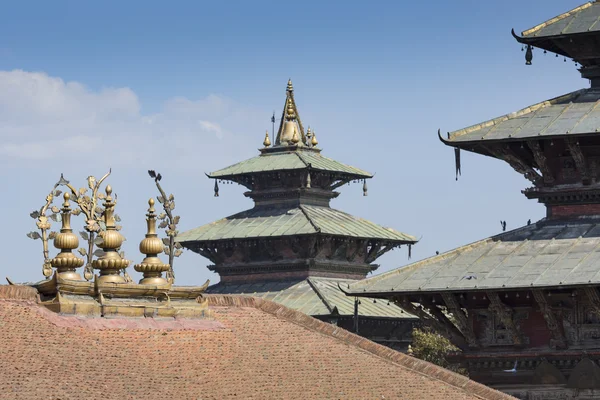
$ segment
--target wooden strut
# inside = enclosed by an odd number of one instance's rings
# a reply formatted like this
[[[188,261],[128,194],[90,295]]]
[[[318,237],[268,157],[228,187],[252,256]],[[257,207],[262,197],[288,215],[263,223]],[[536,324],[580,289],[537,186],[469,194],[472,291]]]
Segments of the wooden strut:
[[[591,180],[590,181],[590,176],[589,171],[586,165],[585,157],[582,152],[578,140],[573,138],[565,138],[565,141],[578,170],[581,176],[582,182],[585,184],[589,184]]]
[[[537,165],[539,169],[542,173],[544,182],[549,184],[554,183],[555,179],[550,168],[547,163],[547,159],[542,149],[541,150],[540,142],[536,140],[532,140],[527,142],[528,146],[532,152]]]
[[[489,146],[485,147],[488,151],[496,157],[506,162],[516,171],[521,174],[530,181],[535,184],[542,180],[542,176],[536,171],[522,160],[512,151],[508,145],[493,148]]]
[[[566,339],[564,335],[562,326],[557,319],[542,290],[533,290],[532,292],[534,297],[546,322],[546,324],[551,333],[550,347],[557,349],[566,349],[568,346]]]
[[[417,307],[407,299],[409,298],[403,297],[400,302],[397,298],[392,301],[399,307],[409,313],[418,317],[421,322],[431,327],[438,333],[445,337],[458,347],[463,350],[467,348],[468,346],[462,334],[455,326],[437,307],[433,306],[427,308],[423,305]]]
[[[587,297],[591,306],[592,306],[595,312],[600,316],[600,297],[598,293],[598,290],[594,287],[584,287],[583,290]]]
[[[490,301],[489,310],[493,312],[502,323],[509,331],[514,344],[517,345],[522,345],[523,343],[522,336],[519,331],[514,321],[513,316],[513,310],[502,302],[497,292],[486,292],[486,295]]]
[[[443,293],[442,291],[441,295],[448,310],[454,317],[453,321],[454,321],[457,327],[463,335],[467,341],[469,347],[478,347],[479,345],[475,334],[472,326],[469,322],[467,316],[463,310],[460,306],[454,295],[450,293]]]

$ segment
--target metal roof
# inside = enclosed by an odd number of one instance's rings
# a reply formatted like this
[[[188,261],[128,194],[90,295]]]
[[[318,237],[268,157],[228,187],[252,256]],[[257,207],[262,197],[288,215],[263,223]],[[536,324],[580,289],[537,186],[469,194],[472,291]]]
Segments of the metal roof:
[[[600,283],[600,217],[565,221],[546,220],[468,245],[434,257],[352,284],[348,292],[356,294],[391,293],[407,293],[499,289],[509,289],[551,287],[560,286],[564,287]]]
[[[523,37],[531,38],[540,37],[544,37],[591,32],[600,30],[600,3],[596,1],[584,4],[534,27],[522,33]]]
[[[252,173],[302,169],[307,169],[309,165],[312,169],[317,170],[335,172],[353,175],[358,177],[371,178],[372,174],[357,168],[347,165],[326,157],[315,151],[298,148],[293,150],[267,153],[267,152],[260,155],[214,172],[208,175],[210,178],[224,178],[230,176]]]
[[[237,285],[224,285],[220,283],[208,288],[206,293],[223,294],[243,294],[270,300],[312,316],[321,315],[330,315],[335,307],[341,315],[354,315],[354,298],[347,296],[339,290],[338,283],[344,288],[355,280],[351,280],[331,278],[312,277],[301,281],[286,281],[255,283],[249,283]],[[362,300],[359,309],[359,316],[402,318],[416,318],[404,312],[398,307],[383,301],[377,302]]]
[[[384,239],[409,243],[417,242],[416,238],[410,235],[399,232],[391,228],[386,228],[374,223],[328,207],[303,205],[294,208],[268,207],[257,207],[182,233],[175,238],[179,242],[186,242],[269,237],[311,234],[319,233],[333,235],[363,238]]]
[[[474,142],[481,142],[499,140],[520,140],[534,137],[539,138],[566,135],[597,133],[600,127],[600,89],[583,89],[578,91],[533,105],[516,112],[482,123],[450,133],[449,143]]]

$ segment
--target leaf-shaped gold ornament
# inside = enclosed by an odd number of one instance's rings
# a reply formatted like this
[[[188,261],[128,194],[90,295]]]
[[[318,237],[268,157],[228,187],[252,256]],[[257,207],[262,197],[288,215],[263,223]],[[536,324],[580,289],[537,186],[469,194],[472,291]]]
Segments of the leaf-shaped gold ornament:
[[[180,220],[180,216],[175,216],[173,219],[173,224],[178,224]]]
[[[179,249],[174,252],[174,256],[177,257],[181,256],[181,255],[183,252],[183,250]]]
[[[170,210],[174,210],[175,208],[175,203],[176,202],[172,201],[169,204],[169,208]]]
[[[165,219],[167,216],[167,214],[163,212],[164,213],[160,213],[158,216],[158,219],[161,220]]]
[[[55,190],[54,192],[54,196],[57,197],[59,197],[62,193],[62,191],[60,190]]]
[[[81,210],[78,208],[74,209],[73,209],[71,213],[71,214],[76,216],[80,214],[81,214]]]
[[[168,246],[166,246],[165,245],[164,250],[165,255],[169,255],[170,254],[170,250]]]
[[[106,197],[107,196],[103,193],[98,193],[97,196],[98,199],[105,199]]]
[[[31,239],[36,240],[41,238],[40,234],[36,231],[33,231],[27,234],[27,236]]]
[[[34,219],[37,219],[40,215],[39,211],[32,211],[34,212],[30,213],[30,217]]]
[[[168,221],[164,220],[163,221],[162,220],[158,226],[159,229],[162,229],[167,227],[168,225]]]
[[[157,199],[161,204],[164,203],[164,199],[163,196],[157,196]]]
[[[79,195],[81,196],[85,195],[85,194],[87,191],[87,189],[85,188],[80,188],[79,191]]]
[[[52,269],[51,264],[47,263],[44,263],[43,266],[42,272],[45,277],[48,277],[52,275]]]
[[[89,236],[88,232],[84,231],[80,231],[79,233],[82,239],[87,241],[89,240]]]
[[[170,239],[168,238],[163,238],[162,241],[165,246],[168,246],[170,243]]]
[[[96,249],[93,254],[94,256],[99,258],[103,256],[104,256],[105,252],[101,249]]]
[[[174,195],[172,194],[170,194],[168,199],[170,200],[168,201],[173,201],[174,199]]]
[[[84,277],[87,281],[91,281],[93,277],[93,269],[91,265],[89,264],[85,266],[84,273]]]
[[[176,249],[181,249],[184,247],[180,244],[182,243],[177,242],[176,241],[174,245]]]
[[[52,213],[59,213],[60,211],[60,209],[56,206],[52,206],[51,209]]]
[[[55,222],[58,222],[58,219],[57,214],[52,214],[48,217]]]
[[[116,222],[121,222],[121,218],[118,214],[114,214],[115,223]]]
[[[51,240],[55,239],[55,238],[57,234],[57,232],[53,231],[49,233],[48,239]]]
[[[81,256],[86,256],[87,254],[87,250],[84,248],[79,248],[78,251]]]

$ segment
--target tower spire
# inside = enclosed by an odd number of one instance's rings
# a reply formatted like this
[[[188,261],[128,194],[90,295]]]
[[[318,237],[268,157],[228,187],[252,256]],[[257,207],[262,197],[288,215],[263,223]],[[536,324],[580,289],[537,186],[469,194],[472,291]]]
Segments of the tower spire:
[[[275,141],[275,146],[303,146],[306,142],[306,138],[303,126],[299,116],[293,93],[294,91],[291,79],[287,82],[286,94],[286,98],[279,128]]]

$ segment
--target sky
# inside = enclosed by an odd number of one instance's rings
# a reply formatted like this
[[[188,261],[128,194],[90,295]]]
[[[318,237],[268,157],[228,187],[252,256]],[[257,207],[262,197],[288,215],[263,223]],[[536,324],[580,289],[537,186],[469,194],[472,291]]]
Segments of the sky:
[[[587,86],[571,61],[534,51],[533,66],[526,66],[521,46],[511,37],[510,29],[520,32],[581,4],[583,0],[475,1],[308,1],[284,3],[271,1],[82,2],[57,0],[50,2],[24,0],[4,3],[0,19],[0,171],[2,223],[0,238],[4,252],[0,275],[21,283],[42,280],[42,244],[25,236],[36,227],[29,214],[40,206],[61,173],[77,187],[85,187],[88,174],[99,177],[112,168],[108,181],[118,195],[117,211],[122,218],[126,257],[136,263],[143,259],[137,248],[145,233],[147,198],[158,195],[147,169],[160,171],[164,190],[174,194],[181,232],[252,207],[239,185],[222,185],[219,198],[213,197],[213,183],[204,174],[257,155],[273,112],[281,113],[288,77],[294,81],[295,97],[304,124],[314,128],[324,155],[377,174],[369,183],[369,196],[362,196],[362,185],[344,186],[333,207],[419,237],[410,261],[405,247],[379,258],[379,273],[500,233],[502,219],[510,230],[544,217],[546,208],[520,194],[530,183],[500,160],[462,152],[462,177],[455,181],[453,151],[438,140],[437,130],[444,132],[460,129]],[[211,262],[188,250],[174,263],[178,285],[192,285],[219,279],[205,267]],[[79,216],[72,221],[78,231],[84,223]],[[129,268],[135,280],[140,275]]]

